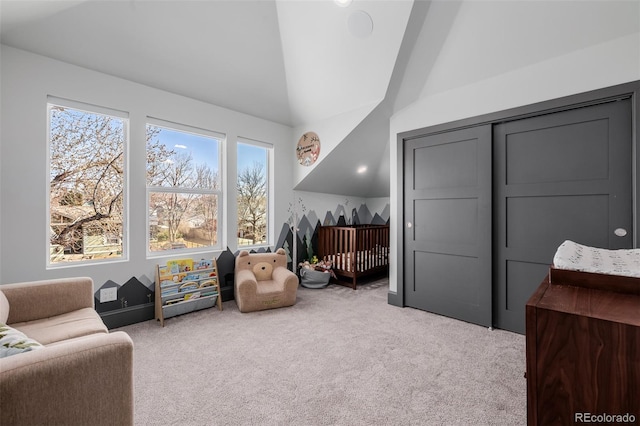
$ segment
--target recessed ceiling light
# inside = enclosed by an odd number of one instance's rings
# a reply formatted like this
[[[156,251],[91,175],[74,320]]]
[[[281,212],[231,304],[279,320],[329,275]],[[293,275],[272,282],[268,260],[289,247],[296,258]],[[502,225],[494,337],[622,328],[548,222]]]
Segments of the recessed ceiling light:
[[[367,170],[367,166],[360,166],[359,168],[358,166],[357,173],[362,174],[366,172]]]
[[[337,5],[341,7],[347,7],[351,4],[352,0],[334,0]]]

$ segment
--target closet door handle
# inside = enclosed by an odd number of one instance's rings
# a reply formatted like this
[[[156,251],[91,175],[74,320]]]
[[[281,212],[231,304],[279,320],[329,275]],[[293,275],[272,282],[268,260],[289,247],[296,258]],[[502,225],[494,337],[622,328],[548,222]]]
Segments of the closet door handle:
[[[618,228],[614,230],[614,234],[619,237],[623,237],[627,235],[627,230],[623,228]]]

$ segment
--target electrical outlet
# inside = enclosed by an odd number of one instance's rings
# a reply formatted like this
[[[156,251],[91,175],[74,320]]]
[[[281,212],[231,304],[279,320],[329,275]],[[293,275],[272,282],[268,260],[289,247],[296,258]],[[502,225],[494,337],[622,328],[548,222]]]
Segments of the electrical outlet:
[[[100,303],[103,303],[117,300],[117,287],[111,287],[109,288],[101,289],[100,292]]]

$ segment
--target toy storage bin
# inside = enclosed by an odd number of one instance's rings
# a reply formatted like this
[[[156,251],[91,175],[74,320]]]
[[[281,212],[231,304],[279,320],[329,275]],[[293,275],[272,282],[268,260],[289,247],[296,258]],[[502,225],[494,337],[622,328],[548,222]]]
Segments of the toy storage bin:
[[[329,283],[331,276],[330,272],[324,272],[303,268],[300,271],[301,285],[306,288],[310,288],[317,289],[326,287]]]

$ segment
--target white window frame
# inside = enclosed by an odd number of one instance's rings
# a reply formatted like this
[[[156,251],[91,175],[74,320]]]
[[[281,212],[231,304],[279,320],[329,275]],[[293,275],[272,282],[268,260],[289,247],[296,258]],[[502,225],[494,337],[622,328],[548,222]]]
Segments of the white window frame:
[[[129,206],[129,157],[130,135],[130,118],[128,112],[115,109],[47,95],[46,112],[46,152],[47,157],[46,184],[46,204],[47,208],[46,221],[46,269],[54,269],[80,267],[97,264],[125,262],[129,260],[129,216],[128,212]],[[124,145],[123,150],[123,162],[124,166],[122,203],[123,207],[122,214],[122,255],[116,258],[94,259],[82,259],[70,262],[51,262],[51,244],[50,240],[51,218],[51,193],[50,189],[51,157],[51,108],[57,106],[98,115],[104,115],[119,118],[123,120]]]
[[[145,136],[148,125],[159,127],[169,130],[182,132],[192,134],[198,136],[216,139],[219,143],[218,150],[219,189],[203,189],[179,188],[156,186],[148,186],[145,172],[146,200],[146,228],[145,232],[146,238],[146,255],[148,259],[161,257],[186,255],[216,251],[221,251],[223,246],[223,228],[225,225],[225,219],[224,210],[226,203],[224,191],[225,185],[225,176],[223,168],[223,163],[224,147],[226,143],[226,135],[222,133],[198,127],[147,116],[145,123]],[[169,250],[150,251],[150,222],[149,213],[150,193],[159,193],[217,195],[218,211],[218,218],[216,232],[216,238],[217,244],[213,246],[208,246],[201,248],[189,248]],[[146,152],[146,136],[145,138],[145,154]],[[145,161],[145,171],[146,169],[146,159]]]
[[[236,141],[236,156],[237,158],[238,144],[252,145],[266,149],[267,161],[267,170],[266,172],[268,181],[267,184],[267,228],[266,232],[267,238],[267,242],[259,244],[239,246],[237,234],[237,218],[235,225],[236,232],[234,234],[235,241],[234,242],[238,249],[245,249],[250,250],[254,248],[265,247],[269,247],[274,244],[275,206],[273,196],[275,193],[274,188],[275,176],[274,157],[274,145],[270,143],[242,137],[238,137]],[[238,159],[236,158],[236,182],[239,171],[237,168]],[[233,188],[236,192],[236,206],[234,207],[237,212],[237,188]]]

